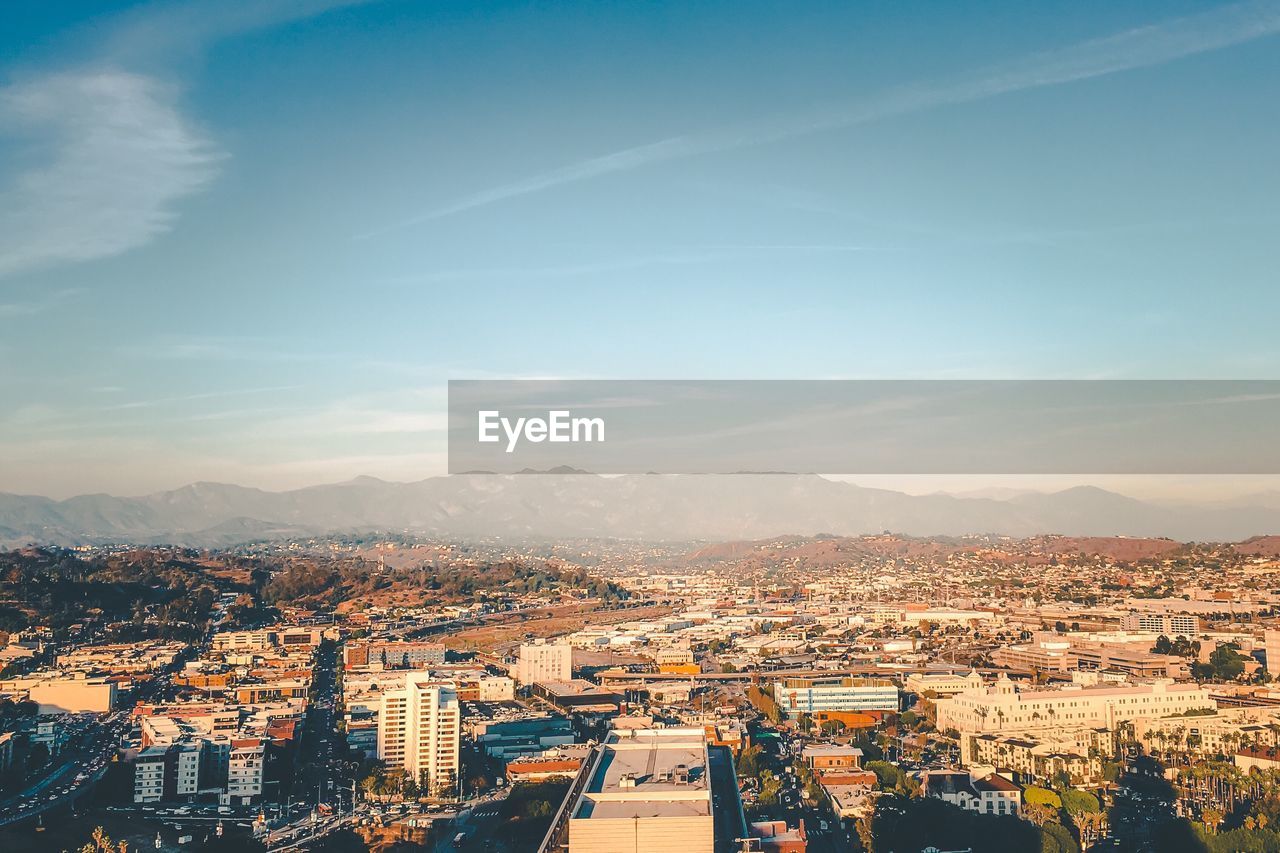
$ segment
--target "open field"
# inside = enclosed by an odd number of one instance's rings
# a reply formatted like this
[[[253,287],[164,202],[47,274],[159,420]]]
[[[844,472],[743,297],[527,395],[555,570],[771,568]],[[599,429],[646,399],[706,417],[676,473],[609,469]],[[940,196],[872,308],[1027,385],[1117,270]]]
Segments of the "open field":
[[[500,624],[470,628],[439,638],[448,648],[463,651],[478,651],[505,654],[526,639],[552,637],[577,631],[588,624],[599,625],[656,618],[673,612],[671,606],[661,605],[613,610],[604,610],[593,604],[575,604],[522,615],[526,618]]]

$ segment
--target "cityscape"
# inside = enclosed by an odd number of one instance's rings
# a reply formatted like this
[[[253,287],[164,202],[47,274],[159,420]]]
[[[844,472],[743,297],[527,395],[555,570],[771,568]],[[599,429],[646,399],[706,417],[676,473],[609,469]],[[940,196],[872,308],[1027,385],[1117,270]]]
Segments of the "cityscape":
[[[282,540],[222,550],[88,546],[20,548],[3,555],[2,838],[7,849],[71,849],[94,831],[136,849],[612,851],[1083,850],[1247,849],[1270,841],[1280,787],[1280,695],[1270,669],[1280,657],[1280,536],[1217,544],[1120,537],[794,537],[687,547],[613,542],[469,544],[398,535]]]
[[[1280,0],[973,1],[675,0],[0,0],[0,853],[1280,853]]]

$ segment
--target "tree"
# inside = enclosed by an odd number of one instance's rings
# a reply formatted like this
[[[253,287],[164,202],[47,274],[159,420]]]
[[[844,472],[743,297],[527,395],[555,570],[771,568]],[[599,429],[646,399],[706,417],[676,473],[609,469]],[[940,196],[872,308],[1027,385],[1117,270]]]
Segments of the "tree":
[[[761,758],[763,751],[761,747],[754,744],[743,749],[739,755],[737,765],[738,776],[745,778],[755,777],[760,774],[761,766]]]
[[[1040,827],[1041,839],[1040,853],[1078,853],[1079,847],[1068,829],[1057,822],[1050,822]]]
[[[1048,806],[1056,812],[1062,808],[1062,800],[1058,793],[1048,789],[1036,786],[1028,786],[1023,793],[1023,800],[1026,805],[1039,804]]]
[[[79,848],[79,853],[128,853],[128,841],[114,842],[105,831],[103,827],[99,826],[93,830],[90,841]]]
[[[1092,811],[1077,814],[1072,818],[1079,832],[1082,849],[1087,851],[1091,845],[1102,837],[1106,827],[1106,815],[1100,811]]]
[[[782,781],[769,770],[763,770],[760,775],[760,792],[757,800],[761,806],[769,807],[777,805],[782,786]]]
[[[1061,792],[1062,807],[1070,814],[1074,816],[1084,813],[1096,813],[1100,811],[1100,804],[1096,797],[1089,792],[1068,788]]]
[[[1022,816],[1040,828],[1047,823],[1056,821],[1058,817],[1058,810],[1045,803],[1036,802],[1026,804],[1022,810]]]

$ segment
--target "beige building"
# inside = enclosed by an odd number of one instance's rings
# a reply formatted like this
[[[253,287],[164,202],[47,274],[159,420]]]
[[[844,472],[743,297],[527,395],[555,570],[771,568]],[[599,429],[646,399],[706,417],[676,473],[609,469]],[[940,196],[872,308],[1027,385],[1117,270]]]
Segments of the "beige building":
[[[1169,749],[1200,755],[1229,755],[1239,749],[1254,745],[1265,746],[1280,746],[1280,707],[1254,707],[1250,708],[1221,708],[1216,714],[1185,717],[1170,717],[1136,720],[1133,724],[1133,736],[1149,753],[1156,753]]]
[[[612,732],[593,757],[583,788],[569,808],[568,853],[715,853],[715,833],[710,758],[703,728],[670,728]]]
[[[1182,684],[1164,680],[1142,685],[1085,687],[1073,685],[1059,689],[1021,690],[1002,674],[995,684],[982,690],[960,694],[937,702],[937,725],[940,730],[953,728],[963,733],[999,733],[1070,728],[1099,728],[1114,730],[1119,723],[1146,717],[1162,717],[1197,709],[1216,709],[1216,703],[1207,690],[1195,684]]]
[[[69,713],[106,713],[114,709],[117,699],[117,689],[115,683],[102,678],[92,678],[79,673],[66,676],[49,673],[43,674],[38,673],[27,677],[0,681],[0,694],[25,695],[39,706],[38,713],[42,715]]]
[[[921,696],[931,692],[935,697],[945,697],[952,696],[972,690],[980,690],[984,683],[980,675],[974,670],[966,675],[939,673],[914,673],[908,676],[905,682],[905,691]]]
[[[433,793],[451,794],[458,780],[461,715],[456,689],[452,683],[433,680],[428,674],[411,672],[406,676],[403,688],[383,693],[377,737],[377,757],[393,767],[401,767],[425,789]]]
[[[1032,780],[1043,783],[1050,782],[1058,772],[1066,772],[1077,785],[1094,783],[1102,777],[1102,755],[1112,755],[1115,751],[1115,734],[1102,729],[1073,728],[1069,729],[1004,735],[992,734],[966,735],[961,738],[961,762],[967,766],[990,766],[1016,774],[1023,781]]]
[[[572,646],[566,643],[547,643],[539,642],[520,645],[516,679],[520,685],[529,685],[536,682],[567,681],[572,680]]]

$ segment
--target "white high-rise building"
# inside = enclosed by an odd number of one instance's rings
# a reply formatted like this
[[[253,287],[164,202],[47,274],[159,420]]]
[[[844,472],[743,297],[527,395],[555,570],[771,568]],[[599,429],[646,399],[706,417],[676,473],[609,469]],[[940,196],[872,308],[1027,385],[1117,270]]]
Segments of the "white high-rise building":
[[[460,722],[461,714],[455,685],[435,680],[425,673],[412,672],[407,674],[404,688],[384,692],[381,703],[377,742],[377,757],[393,767],[401,767],[427,791],[434,793],[450,793],[456,784],[459,769]]]
[[[520,645],[517,672],[517,681],[522,685],[528,685],[536,682],[557,681],[569,681],[572,677],[572,646],[566,643],[547,643],[539,642]]]

